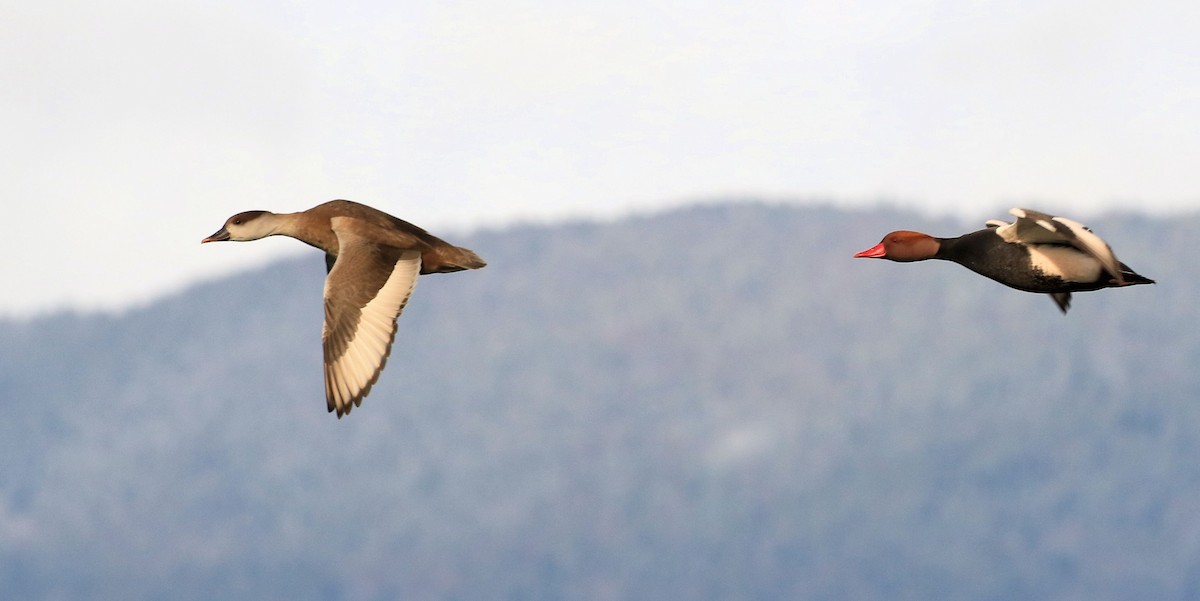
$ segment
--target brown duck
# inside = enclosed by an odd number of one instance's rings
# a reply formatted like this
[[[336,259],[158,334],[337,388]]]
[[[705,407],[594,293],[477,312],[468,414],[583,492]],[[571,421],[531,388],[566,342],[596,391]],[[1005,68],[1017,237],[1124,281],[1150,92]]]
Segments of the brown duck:
[[[275,235],[290,236],[326,252],[327,276],[324,287],[325,320],[322,334],[325,383],[328,410],[341,417],[360,404],[378,378],[385,364],[395,337],[396,322],[415,286],[418,274],[444,273],[485,267],[486,263],[471,250],[449,244],[419,227],[371,207],[347,200],[332,200],[302,212],[278,214],[261,210],[242,212],[230,217],[218,231],[200,242],[249,241]]]

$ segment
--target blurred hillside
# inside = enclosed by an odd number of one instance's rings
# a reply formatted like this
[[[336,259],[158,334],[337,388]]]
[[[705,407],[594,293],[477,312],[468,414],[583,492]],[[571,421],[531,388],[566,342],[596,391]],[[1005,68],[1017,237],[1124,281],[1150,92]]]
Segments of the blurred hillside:
[[[1065,318],[1048,297],[1009,290],[949,263],[898,264],[849,258],[896,228],[951,235],[977,228],[1003,209],[966,224],[898,212],[739,203],[696,207],[613,222],[524,226],[452,238],[488,259],[486,270],[423,277],[404,316],[390,364],[364,405],[341,422],[325,412],[320,363],[323,262],[319,253],[215,281],[118,316],[61,314],[0,325],[0,589],[11,599],[743,599],[1200,599],[1200,343],[1197,264],[1190,253],[1200,217],[1078,216],[1112,244],[1121,259],[1159,285],[1078,294]]]

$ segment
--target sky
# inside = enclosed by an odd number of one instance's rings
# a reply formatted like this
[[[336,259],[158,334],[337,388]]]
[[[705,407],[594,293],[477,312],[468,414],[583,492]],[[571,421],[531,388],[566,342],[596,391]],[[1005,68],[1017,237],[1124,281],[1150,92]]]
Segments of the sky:
[[[281,237],[247,244],[198,244],[232,213],[252,209],[295,212],[337,197],[359,200],[447,237],[519,222],[620,216],[720,198],[819,201],[866,208],[884,202],[980,222],[1018,204],[1079,217],[1134,209],[1166,214],[1200,209],[1200,2],[1011,0],[654,2],[623,0],[589,3],[552,1],[364,2],[65,0],[7,4],[0,12],[0,192],[5,216],[5,261],[0,262],[0,316],[30,316],[58,310],[119,310],[284,256],[317,251]]]

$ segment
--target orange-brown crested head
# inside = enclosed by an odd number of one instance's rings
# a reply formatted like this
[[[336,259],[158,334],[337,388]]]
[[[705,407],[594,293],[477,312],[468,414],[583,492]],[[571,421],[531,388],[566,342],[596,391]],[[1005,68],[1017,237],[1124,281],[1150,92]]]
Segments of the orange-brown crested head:
[[[881,258],[901,262],[918,261],[933,258],[938,252],[940,245],[937,239],[927,234],[918,232],[901,230],[892,232],[886,235],[880,243],[875,246],[852,255],[856,258]]]

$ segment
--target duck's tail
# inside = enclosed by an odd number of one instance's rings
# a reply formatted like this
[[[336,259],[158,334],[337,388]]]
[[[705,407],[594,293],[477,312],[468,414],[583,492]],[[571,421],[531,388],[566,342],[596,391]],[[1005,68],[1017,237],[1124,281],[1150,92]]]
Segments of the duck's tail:
[[[1120,264],[1122,280],[1119,284],[1123,286],[1142,284],[1154,284],[1157,283],[1153,280],[1140,275],[1135,272],[1122,262]]]
[[[422,273],[446,273],[485,267],[487,263],[470,249],[450,245],[446,245],[438,248],[436,252],[437,262],[431,265],[428,261],[424,264]]]

